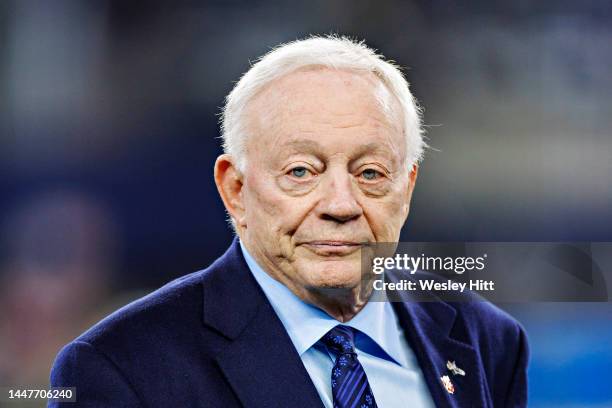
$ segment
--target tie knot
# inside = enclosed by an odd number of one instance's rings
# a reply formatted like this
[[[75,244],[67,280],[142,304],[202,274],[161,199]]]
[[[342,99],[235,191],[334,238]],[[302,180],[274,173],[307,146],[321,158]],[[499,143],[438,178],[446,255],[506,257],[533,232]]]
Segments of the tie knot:
[[[340,325],[336,326],[323,336],[322,340],[329,350],[336,355],[355,353],[354,348],[354,334],[353,329],[347,326]]]

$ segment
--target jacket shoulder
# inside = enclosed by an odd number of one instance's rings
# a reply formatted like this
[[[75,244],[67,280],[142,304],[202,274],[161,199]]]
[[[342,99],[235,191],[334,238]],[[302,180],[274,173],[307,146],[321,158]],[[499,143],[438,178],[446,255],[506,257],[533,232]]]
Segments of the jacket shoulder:
[[[187,323],[195,324],[200,322],[202,299],[201,281],[210,272],[210,267],[181,277],[168,283],[162,287],[124,306],[104,318],[78,337],[76,341],[85,342],[97,347],[101,347],[124,344],[128,341],[143,337],[150,338],[155,333],[171,330],[176,331],[181,329]]]

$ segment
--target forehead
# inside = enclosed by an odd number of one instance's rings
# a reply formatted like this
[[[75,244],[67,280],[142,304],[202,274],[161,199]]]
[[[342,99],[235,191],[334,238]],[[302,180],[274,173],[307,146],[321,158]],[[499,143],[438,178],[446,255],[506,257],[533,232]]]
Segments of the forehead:
[[[334,135],[341,139],[346,135],[352,144],[379,142],[394,145],[393,149],[403,150],[405,145],[400,104],[378,77],[372,73],[367,73],[318,67],[298,70],[269,83],[252,99],[247,108],[247,123],[258,146],[265,138],[267,143],[272,143],[277,146],[284,144],[290,139],[315,138],[322,142]]]

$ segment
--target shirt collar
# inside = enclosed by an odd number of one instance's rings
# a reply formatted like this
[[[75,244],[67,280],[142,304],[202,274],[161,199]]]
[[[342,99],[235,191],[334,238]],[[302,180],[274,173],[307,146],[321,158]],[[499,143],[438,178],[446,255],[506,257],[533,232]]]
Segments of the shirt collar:
[[[240,240],[240,246],[248,267],[280,319],[300,356],[318,342],[321,337],[338,324],[342,324],[352,327],[365,334],[374,342],[393,360],[402,366],[407,367],[407,362],[401,348],[399,325],[391,304],[387,302],[369,301],[358,314],[348,322],[341,323],[322,310],[301,300],[284,285],[273,278],[261,268],[248,252]]]

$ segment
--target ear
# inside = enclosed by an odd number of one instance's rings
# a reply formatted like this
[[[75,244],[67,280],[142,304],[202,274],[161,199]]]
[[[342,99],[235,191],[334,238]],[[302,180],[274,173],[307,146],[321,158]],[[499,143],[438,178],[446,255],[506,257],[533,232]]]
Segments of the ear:
[[[222,154],[216,159],[214,170],[214,177],[217,188],[226,209],[236,224],[238,228],[246,226],[245,215],[245,208],[242,194],[243,180],[243,176],[238,169],[234,158],[227,154]]]
[[[411,196],[414,189],[415,184],[417,179],[419,167],[416,163],[412,166],[412,169],[409,176],[410,182],[409,191],[410,189],[410,194]]]
[[[412,169],[409,175],[409,182],[406,201],[405,202],[404,213],[405,211],[405,218],[407,218],[409,212],[412,195],[416,182],[418,174],[419,166],[415,163],[412,167]]]

